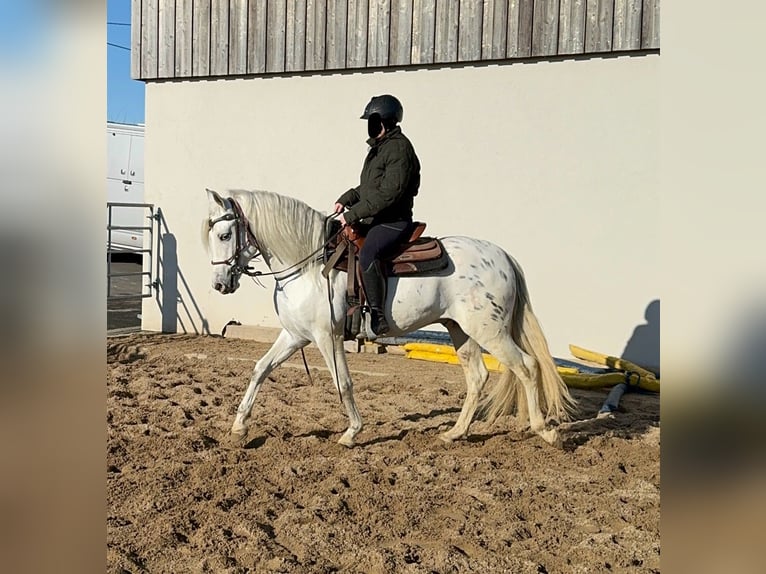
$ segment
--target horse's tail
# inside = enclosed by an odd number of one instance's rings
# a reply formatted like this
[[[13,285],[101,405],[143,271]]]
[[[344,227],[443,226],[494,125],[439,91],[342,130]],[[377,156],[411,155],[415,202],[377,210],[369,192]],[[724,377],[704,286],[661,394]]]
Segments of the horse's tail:
[[[559,374],[540,325],[532,309],[523,272],[517,262],[509,256],[516,278],[516,291],[511,327],[511,337],[518,346],[538,362],[538,382],[540,406],[546,419],[554,419],[560,422],[570,420],[576,409],[577,405]],[[486,416],[490,421],[503,414],[511,414],[515,409],[519,422],[528,422],[528,407],[524,389],[514,374],[506,368],[502,373],[499,381],[490,392],[484,403]]]
[[[520,339],[521,347],[538,361],[539,371],[539,381],[543,393],[544,403],[541,407],[547,419],[554,419],[560,422],[570,420],[576,409],[577,404],[558,372],[539,323],[527,300],[523,309],[523,328]]]

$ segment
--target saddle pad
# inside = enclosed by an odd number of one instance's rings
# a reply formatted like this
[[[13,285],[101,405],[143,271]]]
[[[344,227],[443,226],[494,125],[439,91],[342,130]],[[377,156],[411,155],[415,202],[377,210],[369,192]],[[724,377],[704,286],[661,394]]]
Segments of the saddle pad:
[[[442,254],[442,249],[436,238],[423,238],[406,245],[404,250],[399,252],[391,258],[386,259],[394,264],[403,262],[428,260],[438,258]]]
[[[404,275],[427,274],[443,270],[449,265],[448,257],[439,240],[435,238],[423,238],[402,252],[387,261],[387,271],[389,275],[398,276]]]

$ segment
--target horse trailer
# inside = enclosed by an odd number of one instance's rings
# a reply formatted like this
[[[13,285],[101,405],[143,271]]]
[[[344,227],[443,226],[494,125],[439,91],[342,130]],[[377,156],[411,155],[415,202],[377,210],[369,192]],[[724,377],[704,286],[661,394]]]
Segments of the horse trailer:
[[[146,206],[144,202],[144,125],[138,125],[107,122],[107,252],[140,252],[144,246],[144,228],[150,225]]]

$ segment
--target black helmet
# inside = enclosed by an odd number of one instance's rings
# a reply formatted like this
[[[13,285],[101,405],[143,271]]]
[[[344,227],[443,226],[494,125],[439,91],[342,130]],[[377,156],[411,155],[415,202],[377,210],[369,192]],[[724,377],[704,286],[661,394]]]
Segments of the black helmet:
[[[380,96],[374,96],[366,106],[363,114],[359,119],[369,119],[371,115],[378,114],[383,121],[389,120],[393,120],[397,123],[401,122],[403,118],[403,107],[397,98],[391,95],[382,95]]]

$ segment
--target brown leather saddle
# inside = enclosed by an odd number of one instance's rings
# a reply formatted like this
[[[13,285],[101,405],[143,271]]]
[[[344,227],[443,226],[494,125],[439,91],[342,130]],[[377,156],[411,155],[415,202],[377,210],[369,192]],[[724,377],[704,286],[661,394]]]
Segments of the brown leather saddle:
[[[325,277],[329,276],[330,270],[335,269],[348,272],[347,291],[347,300],[349,308],[345,331],[346,340],[352,340],[360,330],[360,308],[364,306],[365,300],[358,260],[358,254],[365,240],[363,227],[353,226],[346,227],[341,230],[339,222],[331,220],[326,231],[326,236],[332,238],[326,245],[324,257],[325,263],[322,272]],[[448,265],[448,258],[440,239],[433,237],[421,237],[427,225],[422,222],[414,222],[414,227],[409,240],[381,260],[386,276],[411,276],[426,275],[445,269]]]
[[[446,253],[440,240],[434,237],[421,237],[427,225],[422,222],[414,222],[414,227],[409,239],[389,255],[381,259],[387,276],[400,276],[426,274],[441,270],[447,267],[448,263]],[[357,275],[358,259],[358,253],[365,240],[362,228],[354,226],[345,227],[339,234],[339,222],[333,221],[334,225],[329,231],[328,235],[333,238],[325,248],[325,266],[322,273],[327,276],[331,268],[347,272],[352,271]]]

